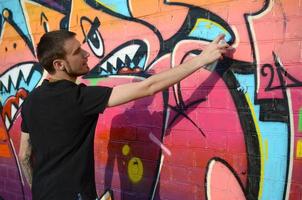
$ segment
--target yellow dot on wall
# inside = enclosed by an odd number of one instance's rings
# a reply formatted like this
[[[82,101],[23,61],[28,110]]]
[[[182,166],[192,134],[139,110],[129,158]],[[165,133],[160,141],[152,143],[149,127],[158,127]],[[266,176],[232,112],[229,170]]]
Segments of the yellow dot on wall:
[[[296,158],[302,158],[302,139],[298,139],[300,140],[297,140],[296,151]]]
[[[130,150],[130,149],[129,145],[124,145],[122,149],[122,154],[125,156],[129,154]]]
[[[128,163],[128,175],[130,179],[133,183],[137,183],[142,179],[143,175],[143,165],[140,159],[141,158],[133,157],[133,159],[132,157]]]

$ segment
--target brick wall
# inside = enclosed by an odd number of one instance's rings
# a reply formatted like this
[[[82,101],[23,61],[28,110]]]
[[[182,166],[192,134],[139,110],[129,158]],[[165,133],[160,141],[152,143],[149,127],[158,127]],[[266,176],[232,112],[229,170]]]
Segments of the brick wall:
[[[0,146],[0,197],[6,200],[31,199],[28,186],[21,176],[16,153],[19,149],[21,119],[19,113],[23,101],[30,92],[41,83],[46,74],[37,62],[35,48],[40,38],[45,32],[58,29],[66,29],[76,32],[79,41],[85,41],[82,47],[90,53],[90,72],[77,81],[90,85],[105,85],[110,86],[142,80],[152,75],[178,65],[200,53],[208,43],[221,33],[225,33],[225,40],[236,49],[231,54],[218,61],[214,73],[203,69],[170,88],[153,96],[142,99],[117,107],[107,109],[98,122],[95,139],[95,163],[97,190],[100,196],[108,191],[114,199],[273,199],[302,199],[302,100],[302,54],[301,50],[302,30],[302,13],[301,0],[262,0],[257,1],[243,0],[215,0],[207,1],[195,0],[171,1],[151,0],[140,1],[128,0],[76,0],[60,1],[0,0],[0,87],[1,91]]]

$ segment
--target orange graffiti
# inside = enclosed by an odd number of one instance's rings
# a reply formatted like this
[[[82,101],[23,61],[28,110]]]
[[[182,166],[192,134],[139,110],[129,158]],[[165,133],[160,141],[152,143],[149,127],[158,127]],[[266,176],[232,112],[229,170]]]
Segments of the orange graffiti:
[[[154,0],[148,1],[134,0],[130,0],[128,5],[131,5],[130,9],[133,17],[139,18],[155,26],[160,32],[164,40],[168,39],[174,35],[180,28],[183,24],[186,17],[188,13],[188,8],[183,6],[171,5],[164,4],[163,1]],[[153,14],[156,13],[156,16]],[[152,15],[152,17],[148,16]],[[169,26],[166,25],[169,24]]]
[[[245,19],[244,14],[254,13],[262,9],[265,0],[257,1],[250,0],[250,1],[243,0],[237,1],[215,0],[209,1],[201,0],[168,0],[167,2],[172,4],[177,3],[186,4],[191,6],[195,6],[209,10],[211,12],[216,14],[229,24],[232,28],[236,36],[236,40],[234,46],[236,50],[233,55],[234,59],[250,62],[253,62],[251,42],[248,34],[247,27]]]
[[[0,144],[0,157],[9,158],[11,157],[11,154],[9,148],[7,144]]]
[[[11,15],[10,11],[5,9],[3,12],[4,22],[3,26],[2,27],[0,41],[0,57],[1,63],[0,70],[0,74],[4,72],[15,64],[18,63],[28,60],[35,60],[35,58],[31,51],[29,50],[28,45],[13,26],[10,24],[11,20]]]
[[[0,141],[6,141],[7,139],[6,133],[5,128],[4,130],[1,126],[0,131]]]
[[[31,1],[24,1],[24,5],[27,17],[27,23],[28,23],[27,27],[31,30],[32,34],[31,33],[33,44],[37,44],[44,33],[52,30],[56,30],[60,29],[60,22],[65,15],[62,14],[54,10],[41,5]]]
[[[101,61],[97,57],[101,58],[107,55],[115,49],[120,46],[124,43],[135,40],[139,40],[144,42],[147,46],[148,50],[148,55],[147,64],[151,62],[155,57],[158,53],[160,49],[160,44],[159,40],[156,36],[153,31],[144,25],[136,22],[120,18],[106,13],[106,9],[101,10],[97,10],[92,8],[83,1],[73,1],[71,7],[71,14],[69,24],[69,29],[72,31],[77,33],[77,38],[81,41],[85,41],[87,35],[91,28],[96,26],[98,28],[94,31],[98,32],[100,38],[102,38],[101,44],[104,48],[104,50],[98,54],[95,53],[95,59],[90,59],[89,65],[94,66]],[[86,42],[83,48],[87,48],[88,44]],[[91,55],[93,55],[93,51],[90,49]]]

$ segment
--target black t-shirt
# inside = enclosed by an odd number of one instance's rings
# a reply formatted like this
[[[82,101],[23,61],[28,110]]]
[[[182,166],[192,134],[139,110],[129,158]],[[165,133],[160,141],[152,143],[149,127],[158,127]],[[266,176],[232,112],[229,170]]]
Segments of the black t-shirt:
[[[52,83],[45,79],[40,87],[37,88],[27,97],[22,106],[21,114],[23,119],[21,126],[22,131],[29,133],[33,152],[33,175],[32,192],[34,200],[75,200],[80,195],[82,199],[88,200],[95,199],[97,195],[96,193],[94,175],[94,151],[93,142],[95,129],[99,113],[102,113],[106,107],[112,88],[96,86],[86,86],[83,84],[78,85],[72,82],[66,80],[62,80]]]

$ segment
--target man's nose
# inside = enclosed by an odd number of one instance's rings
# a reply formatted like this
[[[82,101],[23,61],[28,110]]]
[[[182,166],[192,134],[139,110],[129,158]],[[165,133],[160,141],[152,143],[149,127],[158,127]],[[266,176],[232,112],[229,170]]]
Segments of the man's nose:
[[[90,53],[84,50],[83,49],[83,54],[85,58],[88,58],[90,55]]]

